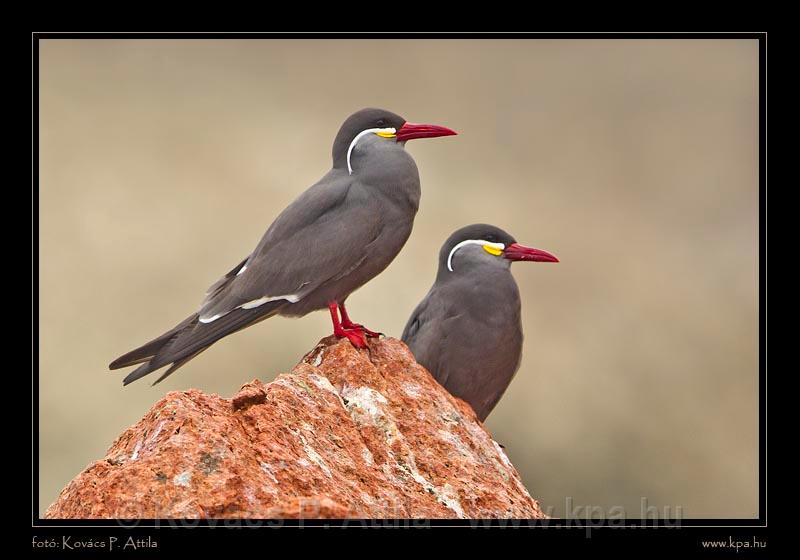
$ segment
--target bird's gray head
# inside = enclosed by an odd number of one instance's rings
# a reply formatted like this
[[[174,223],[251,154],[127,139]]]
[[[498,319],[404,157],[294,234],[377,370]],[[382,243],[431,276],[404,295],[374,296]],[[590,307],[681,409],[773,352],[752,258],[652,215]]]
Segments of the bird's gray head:
[[[484,224],[474,224],[464,227],[454,232],[443,245],[440,251],[438,276],[445,278],[463,271],[472,271],[486,267],[501,268],[509,269],[511,263],[517,261],[559,262],[555,256],[545,251],[521,245],[507,232],[495,226]]]
[[[333,168],[346,169],[351,175],[355,166],[353,165],[354,151],[358,146],[362,155],[366,150],[379,149],[402,148],[406,141],[417,138],[435,137],[457,134],[448,128],[435,125],[409,123],[402,117],[387,110],[375,108],[367,108],[356,112],[345,120],[335,138],[332,150]]]

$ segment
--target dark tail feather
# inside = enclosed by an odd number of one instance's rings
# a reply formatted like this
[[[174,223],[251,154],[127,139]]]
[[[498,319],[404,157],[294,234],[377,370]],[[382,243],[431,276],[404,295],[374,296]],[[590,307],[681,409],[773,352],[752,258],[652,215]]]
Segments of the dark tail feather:
[[[124,367],[126,358],[129,365],[148,360],[124,378],[123,384],[127,385],[144,376],[169,364],[173,364],[154,384],[158,383],[194,357],[222,338],[274,315],[286,302],[278,301],[251,309],[237,309],[210,323],[200,323],[195,315],[168,333],[140,348],[129,353],[112,363],[112,366]]]
[[[125,377],[123,381],[123,387],[145,376],[159,368],[160,367],[152,367],[150,361],[149,363],[144,364]],[[152,384],[153,386],[159,383],[189,361],[208,348],[207,346],[199,351],[184,358],[176,361]]]
[[[204,351],[209,347],[207,346],[199,351],[173,363],[152,385],[154,386],[162,381],[186,363],[191,360]]]
[[[126,386],[131,383],[152,372],[153,368],[150,366],[150,362],[148,362],[143,364],[125,377],[123,380],[123,386]]]
[[[114,370],[148,361],[154,356],[178,334],[197,319],[197,314],[194,314],[183,321],[172,329],[153,340],[121,356],[113,361],[109,365],[109,369]]]

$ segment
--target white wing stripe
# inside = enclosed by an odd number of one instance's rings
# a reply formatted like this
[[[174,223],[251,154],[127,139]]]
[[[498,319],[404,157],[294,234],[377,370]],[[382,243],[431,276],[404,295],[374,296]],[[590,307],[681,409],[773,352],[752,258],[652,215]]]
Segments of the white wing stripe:
[[[289,295],[285,295],[272,297],[266,296],[246,303],[238,306],[244,309],[252,309],[273,301],[284,300],[288,301],[291,303],[296,303],[300,299],[298,295],[294,294]]]
[[[296,294],[291,294],[287,295],[275,296],[273,297],[267,296],[247,302],[237,307],[243,309],[253,309],[270,302],[281,300],[285,300],[291,303],[295,303],[300,300],[300,296]],[[212,322],[227,314],[228,312],[217,314],[211,316],[200,316],[198,320],[202,323],[207,324]]]

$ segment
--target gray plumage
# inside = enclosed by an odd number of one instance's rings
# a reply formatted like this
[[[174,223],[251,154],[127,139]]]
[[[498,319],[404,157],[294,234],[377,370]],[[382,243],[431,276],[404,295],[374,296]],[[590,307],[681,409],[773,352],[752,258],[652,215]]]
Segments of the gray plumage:
[[[365,109],[354,114],[345,121],[335,139],[333,149],[333,167],[322,179],[303,193],[278,216],[250,255],[210,287],[199,310],[162,336],[122,356],[110,364],[111,369],[143,363],[123,380],[127,384],[161,367],[173,364],[156,382],[160,381],[221,338],[274,315],[299,316],[324,308],[332,301],[342,304],[350,294],[386,268],[399,252],[410,235],[420,198],[419,176],[415,162],[404,148],[405,141],[367,133],[353,145],[348,164],[347,152],[357,135],[366,129],[391,127],[399,130],[406,123],[402,117],[381,109]]]
[[[497,255],[487,252],[481,243],[471,243],[467,240],[479,240],[536,251],[518,245],[509,234],[498,228],[484,224],[475,224],[456,231],[442,246],[439,257],[439,266],[435,282],[426,296],[413,312],[401,336],[419,363],[426,367],[441,385],[454,395],[468,402],[482,421],[489,415],[511,382],[520,365],[523,339],[519,290],[509,268],[514,259],[503,253]],[[452,272],[448,267],[449,256],[451,260]],[[457,248],[462,241],[468,243]]]

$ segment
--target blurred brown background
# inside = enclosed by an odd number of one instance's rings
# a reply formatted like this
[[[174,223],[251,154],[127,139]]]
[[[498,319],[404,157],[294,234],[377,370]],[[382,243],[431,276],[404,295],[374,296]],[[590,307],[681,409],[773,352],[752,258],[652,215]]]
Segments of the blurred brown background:
[[[458,137],[409,143],[421,173],[423,197],[412,238],[390,268],[349,299],[356,319],[398,337],[407,317],[433,281],[439,244],[457,227],[482,220],[506,228],[522,242],[555,252],[562,261],[558,265],[516,264],[513,269],[522,293],[526,344],[521,370],[487,424],[523,475],[529,491],[556,515],[586,515],[585,507],[624,507],[629,517],[640,517],[642,498],[663,514],[691,517],[748,517],[757,515],[758,49],[756,41],[712,40],[461,40],[42,41],[40,45],[40,509],[52,503],[59,490],[167,391],[194,387],[228,396],[254,376],[266,380],[291,368],[330,328],[326,312],[297,320],[273,319],[224,340],[154,389],[146,380],[122,389],[123,373],[106,371],[110,360],[166,330],[197,307],[207,287],[251,251],[276,214],[330,167],[330,147],[341,120],[365,105],[388,108],[413,121],[445,124],[461,132]]]

